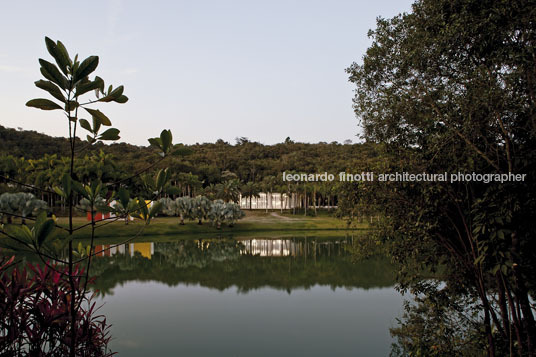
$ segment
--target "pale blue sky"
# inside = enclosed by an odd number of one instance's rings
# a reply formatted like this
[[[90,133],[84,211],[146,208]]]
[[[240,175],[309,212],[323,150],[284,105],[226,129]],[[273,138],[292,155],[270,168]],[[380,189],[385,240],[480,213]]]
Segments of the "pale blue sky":
[[[125,104],[105,103],[98,107],[111,118],[115,127],[121,130],[122,141],[143,145],[147,144],[146,137],[157,136],[164,127],[172,130],[175,142],[192,143],[213,142],[219,138],[234,143],[236,137],[244,137],[267,144],[281,142],[288,136],[297,141],[306,142],[357,140],[358,126],[352,108],[353,89],[344,70],[354,61],[360,61],[370,42],[366,31],[374,27],[376,16],[389,17],[410,10],[412,1],[379,0],[373,1],[141,1],[3,1],[0,16],[0,125],[30,129],[56,136],[67,136],[66,123],[59,111],[47,112],[25,107],[25,101],[37,97],[47,97],[46,93],[36,88],[33,83],[40,78],[38,58],[50,59],[44,44],[44,35],[63,42],[71,54],[78,53],[83,57],[98,55],[101,62],[96,72],[108,84],[125,85],[125,94],[131,99]]]

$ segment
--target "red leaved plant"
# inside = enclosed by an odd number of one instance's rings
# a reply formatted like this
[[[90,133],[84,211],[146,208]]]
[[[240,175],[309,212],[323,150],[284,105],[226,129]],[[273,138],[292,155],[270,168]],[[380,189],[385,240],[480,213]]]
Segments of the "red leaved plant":
[[[9,259],[0,257],[0,356],[64,356],[69,354],[71,337],[70,308],[71,290],[67,268],[55,265],[47,266],[34,265],[29,263],[24,267],[20,268],[14,264],[14,256]],[[110,340],[109,329],[105,316],[97,314],[97,309],[93,294],[83,293],[83,271],[77,269],[72,275],[75,283],[78,309],[75,327],[76,331],[76,356],[110,356],[114,354],[107,348]]]

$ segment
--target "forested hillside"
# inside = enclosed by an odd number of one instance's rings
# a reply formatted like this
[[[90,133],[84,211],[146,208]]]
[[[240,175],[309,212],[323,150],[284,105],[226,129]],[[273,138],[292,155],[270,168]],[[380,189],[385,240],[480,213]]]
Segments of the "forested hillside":
[[[261,182],[265,176],[279,176],[284,171],[291,171],[311,173],[320,173],[325,171],[336,174],[341,171],[358,172],[371,166],[370,161],[377,157],[377,151],[373,145],[365,144],[315,143],[317,144],[297,143],[289,139],[282,143],[267,146],[241,137],[234,146],[220,139],[215,143],[208,143],[189,145],[175,144],[175,153],[171,160],[170,167],[175,174],[193,174],[205,186],[222,181],[222,172],[229,171],[235,174],[243,182]],[[33,131],[17,130],[0,126],[0,154],[4,159],[8,156],[33,160],[41,159],[46,155],[55,155],[58,160],[68,152],[68,139],[59,137],[53,137]],[[116,165],[126,172],[138,170],[148,164],[147,159],[154,148],[142,147],[124,143],[107,145],[99,143],[90,147],[83,141],[77,145],[83,154],[90,156],[99,154],[101,150],[115,161]]]
[[[265,145],[239,137],[234,145],[220,140],[215,143],[187,145],[176,143],[170,156],[161,163],[154,160],[157,148],[149,146],[137,146],[124,143],[107,145],[100,143],[90,145],[85,141],[80,141],[76,144],[75,175],[80,182],[89,183],[98,180],[127,183],[136,194],[148,195],[151,191],[151,178],[147,175],[134,175],[148,167],[159,167],[163,165],[169,168],[170,180],[164,194],[172,197],[204,195],[212,199],[220,199],[237,202],[240,193],[243,197],[258,197],[260,192],[275,192],[295,195],[298,205],[302,207],[321,205],[331,206],[338,203],[341,197],[348,197],[345,201],[354,202],[353,185],[338,182],[338,173],[343,171],[354,173],[379,170],[382,164],[379,144],[299,143],[287,138],[285,142],[273,145]],[[50,191],[60,184],[61,177],[68,171],[68,140],[64,138],[55,138],[32,131],[24,131],[0,127],[0,191],[30,191],[41,196],[51,207],[58,204],[54,194],[43,194],[43,190]],[[313,174],[327,172],[335,176],[335,180],[326,182],[283,182],[282,172],[307,173]],[[347,215],[351,217],[355,214],[352,209]]]

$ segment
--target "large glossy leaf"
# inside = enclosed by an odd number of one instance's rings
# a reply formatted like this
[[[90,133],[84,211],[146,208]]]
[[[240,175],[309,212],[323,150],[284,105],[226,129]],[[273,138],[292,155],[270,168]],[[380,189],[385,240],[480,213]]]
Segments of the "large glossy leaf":
[[[99,101],[104,102],[110,102],[115,100],[122,96],[123,90],[124,92],[124,87],[121,85],[109,93],[104,97],[100,99],[99,100]]]
[[[41,72],[45,78],[46,78],[57,84],[61,89],[66,90],[68,86],[68,81],[66,77],[62,74],[60,72],[57,67],[53,64],[43,59],[38,59],[41,66]]]
[[[90,56],[80,63],[80,64],[75,74],[75,81],[77,81],[87,76],[93,72],[97,67],[99,62],[99,60],[98,56]]]
[[[158,172],[156,180],[156,189],[159,191],[161,191],[166,182],[167,176],[167,170],[162,169]]]
[[[98,133],[101,127],[101,120],[94,116],[92,116],[93,128],[93,133]]]
[[[64,193],[68,196],[70,195],[72,187],[72,180],[69,174],[70,173],[64,173],[62,177],[62,188]]]
[[[93,129],[92,129],[90,124],[89,123],[86,119],[79,119],[79,122],[80,126],[88,131],[93,133]]]
[[[161,148],[162,144],[161,139],[159,138],[149,138],[148,140],[150,144],[159,148]]]
[[[98,138],[100,140],[117,140],[121,137],[118,135],[120,131],[118,129],[114,128],[110,128],[102,133]]]
[[[93,81],[85,81],[83,82],[81,81],[77,84],[76,89],[76,95],[79,96],[84,94],[92,90],[99,89],[103,89],[104,85],[104,81],[99,77],[97,75]]]
[[[118,103],[123,104],[127,102],[128,101],[128,97],[124,95],[121,95],[121,96],[115,99],[114,101]]]
[[[65,103],[66,99],[62,93],[59,87],[51,81],[40,80],[35,82],[35,85],[39,88],[45,90],[50,93],[53,97]]]
[[[33,99],[27,102],[25,106],[32,107],[33,107],[44,110],[54,110],[58,109],[62,110],[63,109],[61,106],[51,100],[40,98],[37,99]]]
[[[96,110],[88,108],[83,108],[94,117],[98,119],[102,125],[107,126],[111,126],[111,122],[107,116],[103,114],[100,110]]]
[[[66,49],[61,42],[57,43],[47,37],[45,37],[46,46],[48,51],[54,58],[59,67],[62,72],[66,75],[68,74],[68,66],[70,66],[70,60]]]
[[[61,57],[62,57],[62,61],[66,61],[68,66],[72,66],[72,61],[70,58],[70,57],[66,48],[62,42],[58,40],[56,44],[57,44],[57,48]]]
[[[53,220],[45,218],[47,213],[43,212],[38,215],[33,230],[33,236],[37,242],[38,246],[42,246],[46,239],[51,236],[55,228],[55,224]]]
[[[162,144],[162,148],[163,152],[167,154],[169,151],[171,147],[172,141],[172,134],[170,130],[163,130],[160,135],[161,142]]]
[[[162,208],[162,203],[158,201],[155,202],[154,201],[149,212],[149,217],[152,218],[158,213],[159,213]]]
[[[60,188],[56,186],[53,186],[53,190],[59,195],[62,197],[67,198],[67,196],[64,191]]]
[[[26,243],[31,244],[32,240],[32,234],[28,227],[25,225],[20,226],[14,225],[7,225],[4,229],[6,233],[10,236],[15,238],[20,241],[22,241]]]
[[[79,194],[86,198],[89,198],[88,192],[87,192],[82,184],[82,183],[79,182],[75,180],[72,180],[71,182],[73,190]]]
[[[118,192],[119,201],[124,208],[127,208],[128,205],[130,200],[130,195],[128,190],[122,187],[121,187]]]

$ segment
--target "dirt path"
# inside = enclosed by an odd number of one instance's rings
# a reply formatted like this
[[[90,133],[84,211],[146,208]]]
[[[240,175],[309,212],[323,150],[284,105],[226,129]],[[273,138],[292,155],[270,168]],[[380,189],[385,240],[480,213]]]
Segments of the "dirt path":
[[[261,215],[255,215],[247,216],[240,221],[259,222],[265,223],[274,222],[279,222],[283,221],[287,222],[292,221],[299,221],[302,219],[298,218],[294,218],[283,216],[279,214],[276,212],[271,212],[270,214],[259,216]]]
[[[282,216],[279,214],[275,212],[271,212],[270,216],[274,217],[281,220],[288,221],[301,220],[298,218],[289,218],[291,217]]]

